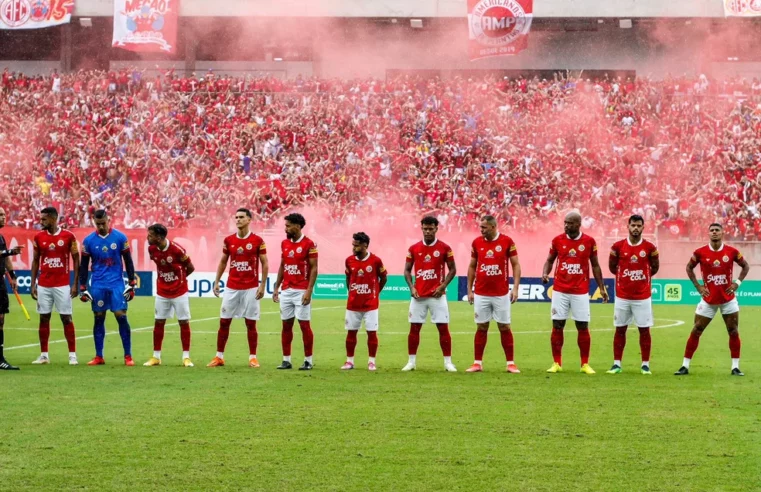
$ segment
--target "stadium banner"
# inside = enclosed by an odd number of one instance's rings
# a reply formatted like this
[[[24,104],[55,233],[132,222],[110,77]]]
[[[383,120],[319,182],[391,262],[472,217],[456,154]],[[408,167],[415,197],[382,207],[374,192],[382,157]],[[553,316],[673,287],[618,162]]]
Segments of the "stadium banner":
[[[74,10],[75,0],[0,0],[0,30],[37,29],[70,23],[72,14]]]
[[[335,299],[346,300],[348,296],[345,275],[318,275],[318,279],[315,286],[314,293],[314,299]],[[411,298],[409,288],[403,275],[389,275],[387,283],[382,292],[381,292],[380,300],[403,300],[407,301]],[[458,287],[455,279],[447,290],[447,299],[452,301],[457,300]]]
[[[725,17],[752,17],[761,16],[761,0],[723,0],[724,6]]]
[[[469,30],[468,52],[471,61],[483,58],[495,56],[514,55],[519,53],[528,47],[528,38],[533,16],[533,0],[468,0],[468,11],[467,15]]]
[[[546,285],[542,284],[541,277],[526,277],[521,279],[518,291],[519,298],[519,302],[551,302],[553,290],[553,279]],[[460,276],[458,296],[461,301],[467,301],[467,276]],[[599,290],[593,280],[590,284],[590,290],[589,294],[591,302],[602,302]],[[604,283],[610,297],[610,302],[613,302],[615,298],[614,280],[605,278]],[[510,287],[512,290],[512,283]]]
[[[112,46],[135,52],[152,52],[175,53],[179,13],[179,0],[114,0],[114,13]]]
[[[137,274],[137,284],[135,292],[135,296],[152,296],[154,291],[152,284],[152,272],[144,272],[140,271],[135,273]],[[31,294],[31,270],[16,270],[17,280],[17,288],[19,294]],[[75,278],[75,272],[71,271],[70,274],[70,282],[73,282]],[[6,279],[6,287],[10,293],[10,287]],[[124,278],[126,284],[127,280],[126,275]]]
[[[188,283],[189,295],[191,298],[196,297],[214,298],[213,288],[214,280],[216,276],[216,272],[199,272],[197,271],[188,276]],[[264,298],[271,299],[275,282],[277,278],[277,273],[270,273],[266,280]],[[226,271],[221,278],[220,293],[224,292],[228,276]],[[152,281],[153,291],[156,292],[157,275],[155,271],[152,274]]]
[[[668,279],[653,279],[652,284],[652,300],[654,304],[678,304],[697,305],[701,299],[700,295],[689,280],[680,279],[676,280]],[[746,280],[736,293],[737,299],[741,306],[761,306],[761,281]]]

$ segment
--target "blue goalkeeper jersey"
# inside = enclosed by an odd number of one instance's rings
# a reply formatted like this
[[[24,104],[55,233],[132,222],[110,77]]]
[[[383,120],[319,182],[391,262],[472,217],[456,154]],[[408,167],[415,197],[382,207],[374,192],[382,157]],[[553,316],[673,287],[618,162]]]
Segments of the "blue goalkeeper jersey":
[[[91,286],[119,286],[124,287],[122,253],[129,250],[128,238],[120,231],[111,228],[107,236],[101,236],[96,231],[87,236],[82,243],[82,254],[90,256],[91,260]]]

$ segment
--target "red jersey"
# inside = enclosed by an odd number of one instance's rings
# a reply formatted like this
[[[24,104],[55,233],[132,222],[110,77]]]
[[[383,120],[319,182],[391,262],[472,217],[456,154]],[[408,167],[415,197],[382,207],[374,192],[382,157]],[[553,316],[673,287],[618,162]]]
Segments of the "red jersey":
[[[725,292],[732,282],[733,272],[733,263],[738,262],[743,258],[742,254],[736,249],[723,243],[719,250],[714,251],[709,244],[694,251],[690,264],[699,264],[701,270],[703,281],[709,292],[708,296],[704,298],[705,302],[712,305],[719,305],[729,302],[735,298],[734,293],[728,294]]]
[[[36,234],[33,240],[33,247],[39,258],[38,285],[44,287],[61,287],[70,285],[70,258],[72,254],[78,253],[77,239],[69,230],[60,229],[54,234],[44,231]]]
[[[352,255],[347,258],[345,264],[345,272],[348,279],[347,284],[348,291],[347,310],[354,311],[365,312],[378,309],[379,304],[380,286],[380,280],[386,276],[386,270],[380,258],[372,253],[368,253],[364,259],[359,259]]]
[[[156,263],[157,271],[157,294],[162,297],[172,299],[183,295],[188,292],[186,268],[191,261],[185,250],[179,245],[167,240],[167,247],[163,250],[156,245],[149,246],[148,252],[151,260]]]
[[[445,278],[445,266],[448,259],[453,259],[454,255],[452,250],[447,244],[437,239],[430,245],[426,245],[423,240],[415,244],[409,248],[406,259],[406,263],[411,263],[414,273],[414,285],[420,297],[431,297],[435,291],[443,282]]]
[[[616,297],[627,300],[644,300],[651,297],[651,278],[650,259],[659,255],[656,245],[644,239],[637,245],[632,245],[628,238],[617,242],[612,246],[610,256],[618,258],[618,269],[616,275]]]
[[[246,237],[241,238],[236,234],[230,235],[224,239],[223,248],[223,253],[229,255],[230,263],[229,275],[226,286],[231,289],[236,290],[244,290],[259,287],[259,260],[261,255],[266,255],[266,245],[261,237],[253,233],[249,232]]]
[[[297,242],[287,239],[282,241],[281,246],[282,254],[281,259],[283,266],[283,272],[282,289],[293,289],[304,290],[308,289],[310,270],[309,259],[318,257],[317,245],[310,239],[303,235]]]
[[[483,296],[505,296],[509,291],[509,273],[510,257],[518,256],[517,249],[512,239],[506,235],[499,233],[490,242],[481,236],[475,239],[472,244],[471,257],[477,260],[474,293]]]
[[[597,246],[595,241],[591,236],[581,233],[577,239],[571,239],[565,234],[561,234],[552,240],[550,251],[550,255],[557,254],[557,263],[554,275],[554,291],[567,294],[580,295],[589,293],[590,277],[590,259],[597,256]]]

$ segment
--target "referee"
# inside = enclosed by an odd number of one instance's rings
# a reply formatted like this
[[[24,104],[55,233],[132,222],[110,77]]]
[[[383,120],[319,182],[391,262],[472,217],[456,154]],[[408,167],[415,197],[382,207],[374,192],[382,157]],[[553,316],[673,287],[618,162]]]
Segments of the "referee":
[[[21,250],[21,246],[8,250],[5,239],[0,233],[0,370],[19,370],[19,368],[10,364],[5,360],[3,351],[4,343],[4,324],[5,316],[9,311],[9,304],[8,293],[6,288],[5,275],[6,269],[11,279],[11,287],[15,289],[16,283],[16,276],[13,270],[10,256],[14,256],[19,254]],[[0,229],[4,228],[6,221],[6,213],[4,209],[0,207]]]

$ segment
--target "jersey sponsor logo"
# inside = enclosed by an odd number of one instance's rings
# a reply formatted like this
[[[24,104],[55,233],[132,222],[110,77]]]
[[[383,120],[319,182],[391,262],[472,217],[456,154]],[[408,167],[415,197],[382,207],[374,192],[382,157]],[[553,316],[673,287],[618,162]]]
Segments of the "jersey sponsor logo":
[[[160,263],[162,264],[160,265],[166,265],[166,261],[165,259],[161,259]]]
[[[64,268],[64,264],[60,258],[45,258],[43,262],[43,266],[47,268]]]
[[[251,250],[253,249],[253,245],[251,243],[247,243],[249,244],[246,244],[246,250]]]
[[[630,260],[632,264],[633,263],[638,263],[639,260],[637,256],[636,255],[632,255]]]
[[[579,249],[580,253],[581,252],[585,251],[585,247],[582,243],[582,245],[580,245],[578,249]]]
[[[492,250],[488,250],[485,256],[488,259],[490,259],[494,257],[494,252]]]
[[[583,275],[583,271],[580,263],[572,263],[562,262],[560,271],[565,271],[571,275]]]
[[[52,251],[55,250],[55,246],[56,247],[54,243],[49,243],[48,249]]]
[[[300,270],[299,265],[284,265],[284,273],[288,274],[289,275],[299,275],[301,274]]]
[[[238,254],[242,254],[244,251],[242,247],[238,247],[237,252]]]
[[[350,292],[353,292],[359,295],[368,295],[372,293],[372,291],[369,286],[369,284],[362,284],[352,283],[350,286]]]
[[[426,255],[424,259],[424,262],[429,262],[431,261],[431,257],[430,255]]]
[[[105,253],[109,252],[108,251],[108,247],[104,245],[102,248],[102,251]]]
[[[426,270],[418,270],[416,273],[416,278],[417,278],[424,281],[429,280],[434,280],[438,279],[438,277],[435,269],[428,269]]]
[[[721,265],[720,261],[717,259],[718,260],[714,260],[713,265],[715,267],[720,267]]]
[[[253,268],[249,265],[248,261],[232,261],[230,265],[231,269],[234,269],[239,272],[253,271]]]
[[[357,272],[357,274],[359,277],[363,277],[364,275],[364,271],[363,269],[359,269]]]
[[[440,252],[438,251],[434,251],[433,256],[437,258],[440,257]]]
[[[578,254],[577,253],[575,249],[570,249],[568,253],[569,256],[574,257]]]
[[[64,246],[64,242],[63,240],[59,240],[57,244],[60,247]]]
[[[705,278],[707,283],[711,283],[718,286],[721,285],[726,285],[730,282],[728,282],[728,278],[726,274],[720,274],[715,275],[709,275]]]
[[[481,264],[479,271],[487,276],[497,276],[502,275],[503,272],[501,270],[500,265],[485,265]]]
[[[171,283],[175,282],[180,279],[179,278],[174,272],[159,272],[159,280],[163,282],[164,283]]]
[[[622,278],[628,278],[632,281],[643,281],[647,280],[643,270],[631,270],[625,269],[622,273]]]
[[[288,254],[289,259],[290,258],[293,258],[295,255],[293,250],[290,250]]]

